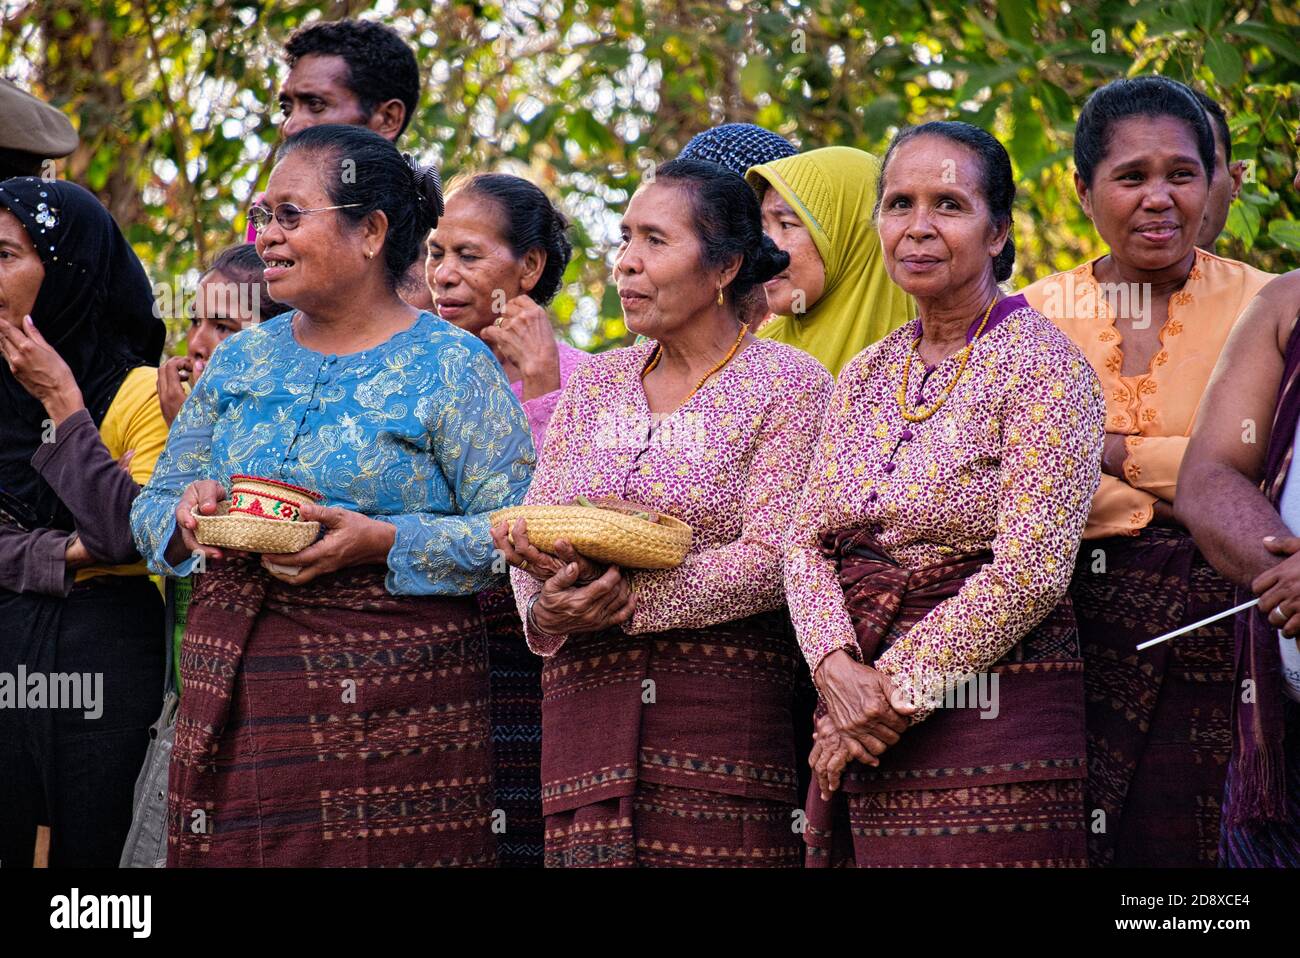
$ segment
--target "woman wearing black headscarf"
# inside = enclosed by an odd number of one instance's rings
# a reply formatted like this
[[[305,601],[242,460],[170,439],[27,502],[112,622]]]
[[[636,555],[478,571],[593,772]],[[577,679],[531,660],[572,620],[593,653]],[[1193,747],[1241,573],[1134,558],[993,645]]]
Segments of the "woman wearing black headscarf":
[[[49,824],[51,866],[115,866],[129,826],[133,787],[157,710],[164,666],[162,602],[134,548],[128,524],[129,506],[150,473],[167,435],[156,395],[156,367],[165,335],[144,270],[109,214],[92,194],[73,184],[23,177],[0,182],[0,402],[0,715],[0,861],[7,867],[31,863],[37,825]]]

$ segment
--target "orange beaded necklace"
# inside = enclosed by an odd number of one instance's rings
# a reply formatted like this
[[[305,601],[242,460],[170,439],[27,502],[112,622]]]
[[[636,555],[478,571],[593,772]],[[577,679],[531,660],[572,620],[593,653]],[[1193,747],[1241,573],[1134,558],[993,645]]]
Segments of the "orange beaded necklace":
[[[726,365],[732,358],[738,350],[748,328],[742,324],[736,340],[727,354],[702,377],[680,405],[685,405],[705,383],[708,379]],[[641,373],[642,381],[658,364],[662,354],[662,346],[656,345],[652,360]]]
[[[904,372],[897,396],[901,414],[907,422],[916,423],[925,421],[937,412],[947,400],[964,373],[973,345],[985,328],[992,310],[998,299],[996,293],[984,314],[982,321],[970,341],[959,352],[960,359],[957,370],[948,384],[938,395],[932,404],[919,407],[915,410],[909,410],[907,402],[907,391],[911,366],[922,336],[918,335],[913,341],[905,361]]]

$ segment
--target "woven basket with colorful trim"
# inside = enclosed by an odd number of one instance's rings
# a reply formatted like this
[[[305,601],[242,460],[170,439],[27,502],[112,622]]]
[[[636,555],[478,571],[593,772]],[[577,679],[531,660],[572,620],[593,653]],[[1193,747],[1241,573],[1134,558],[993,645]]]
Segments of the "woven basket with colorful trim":
[[[229,500],[218,503],[218,513],[211,516],[202,515],[195,509],[192,513],[198,524],[196,537],[200,543],[211,546],[265,554],[286,554],[300,551],[315,542],[320,532],[320,523],[259,518],[242,514],[228,514]]]

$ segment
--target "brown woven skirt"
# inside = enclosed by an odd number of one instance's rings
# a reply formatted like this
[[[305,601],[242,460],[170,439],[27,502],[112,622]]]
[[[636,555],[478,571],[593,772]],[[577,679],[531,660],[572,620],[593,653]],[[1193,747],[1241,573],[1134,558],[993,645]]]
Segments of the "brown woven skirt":
[[[903,733],[900,741],[881,756],[878,768],[851,761],[845,771],[840,790],[824,802],[815,781],[807,791],[808,866],[909,867],[1082,867],[1086,862],[1084,775],[1083,669],[1074,614],[1067,597],[981,678],[989,695],[996,679],[997,712],[973,707],[978,697],[966,692]],[[822,549],[836,561],[863,661],[872,662],[992,558],[988,553],[952,557],[920,569],[903,569],[885,555],[870,530],[863,528],[826,535]]]
[[[498,866],[505,868],[542,867],[543,855],[541,800],[541,683],[542,659],[529,649],[509,582],[483,592],[476,597],[486,626],[491,694],[491,724],[493,768],[497,807],[505,814],[497,835]]]
[[[1212,867],[1217,863],[1222,797],[1232,743],[1233,619],[1225,619],[1138,653],[1140,642],[1209,616],[1234,604],[1233,587],[1210,567],[1186,533],[1150,527],[1139,536],[1087,541],[1081,548],[1071,589],[1079,622],[1085,666],[1089,774],[1087,796],[1090,817],[1097,824],[1089,830],[1089,859],[1092,866],[1157,867]]]
[[[489,739],[486,646],[481,616],[474,598],[400,597],[386,592],[382,567],[348,569],[299,586],[280,583],[246,560],[227,560],[198,577],[179,663],[184,684],[169,783],[169,866],[486,866],[495,863],[494,806]]]
[[[618,630],[573,637],[543,667],[543,803],[547,866],[799,866],[801,859],[791,707],[796,669],[802,667],[784,610],[698,629],[630,636]]]
[[[800,867],[801,852],[789,803],[735,797],[717,792],[644,783],[632,795],[587,805],[573,811],[546,817],[546,867]]]

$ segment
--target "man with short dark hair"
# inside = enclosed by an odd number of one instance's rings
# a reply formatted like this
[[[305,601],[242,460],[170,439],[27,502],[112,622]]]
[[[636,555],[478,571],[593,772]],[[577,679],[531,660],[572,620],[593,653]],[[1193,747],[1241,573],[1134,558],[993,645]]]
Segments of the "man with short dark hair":
[[[285,118],[280,130],[285,138],[311,126],[330,123],[364,126],[395,142],[407,127],[416,108],[420,90],[419,68],[413,51],[394,29],[371,21],[345,20],[313,23],[292,33],[284,48],[290,71],[279,92],[279,105]]]
[[[279,105],[284,118],[280,130],[285,138],[310,127],[329,123],[365,126],[396,143],[409,124],[417,106],[420,92],[419,68],[414,52],[396,31],[380,23],[360,20],[320,21],[294,31],[283,48],[290,71],[279,91]],[[400,292],[404,300],[420,309],[432,309],[432,297],[425,283],[424,258],[419,258],[403,279]],[[256,238],[250,223],[246,238],[250,242]]]
[[[1231,136],[1225,112],[1218,103],[1199,90],[1192,90],[1209,117],[1214,132],[1215,164],[1214,176],[1210,184],[1204,220],[1196,241],[1197,246],[1213,254],[1216,241],[1223,229],[1232,203],[1240,193],[1246,166],[1244,161],[1233,161],[1231,155]]]

